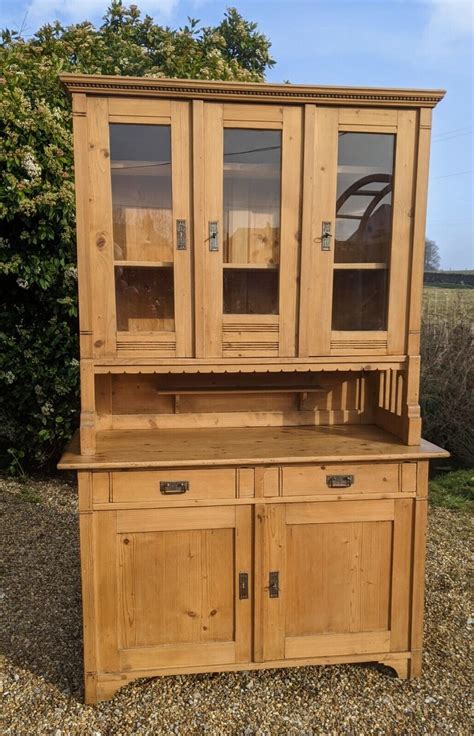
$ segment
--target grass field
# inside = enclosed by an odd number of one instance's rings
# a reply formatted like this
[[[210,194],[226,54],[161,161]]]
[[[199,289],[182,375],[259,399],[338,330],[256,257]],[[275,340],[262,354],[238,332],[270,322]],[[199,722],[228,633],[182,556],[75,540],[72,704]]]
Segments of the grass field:
[[[435,286],[425,286],[423,292],[423,317],[428,319],[432,318],[436,319],[443,318],[452,307],[456,307],[460,310],[465,311],[470,319],[474,321],[474,288],[442,288]]]

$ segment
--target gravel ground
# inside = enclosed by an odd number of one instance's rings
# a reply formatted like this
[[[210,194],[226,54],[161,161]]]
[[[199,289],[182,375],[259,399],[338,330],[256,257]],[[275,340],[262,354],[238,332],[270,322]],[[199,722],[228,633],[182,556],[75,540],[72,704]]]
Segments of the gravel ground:
[[[84,734],[92,736],[159,734],[238,734],[242,736],[340,734],[472,734],[474,730],[469,711],[469,603],[467,550],[471,524],[467,514],[439,508],[429,510],[428,584],[424,668],[420,681],[398,681],[389,670],[377,665],[337,666],[173,677],[135,682],[119,691],[111,701],[94,706],[82,705],[80,588],[75,493],[71,486],[57,481],[29,483],[26,487],[8,479],[0,482],[2,492],[4,557],[3,625],[5,662],[3,683],[4,719],[3,734],[30,734]]]

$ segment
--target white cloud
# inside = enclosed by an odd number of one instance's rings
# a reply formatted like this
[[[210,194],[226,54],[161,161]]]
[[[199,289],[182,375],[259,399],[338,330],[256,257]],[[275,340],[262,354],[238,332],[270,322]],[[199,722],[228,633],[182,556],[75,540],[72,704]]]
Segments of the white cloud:
[[[455,44],[472,38],[474,31],[474,6],[471,0],[424,0],[430,7],[430,15],[421,44],[421,50],[427,54],[443,55],[450,52]]]
[[[25,24],[27,32],[34,32],[42,24],[58,20],[65,24],[80,22],[103,17],[109,4],[108,0],[32,0],[27,7],[27,15]],[[158,19],[169,17],[178,3],[178,0],[135,0],[143,15],[147,13]],[[130,0],[129,4],[133,4],[133,0]]]

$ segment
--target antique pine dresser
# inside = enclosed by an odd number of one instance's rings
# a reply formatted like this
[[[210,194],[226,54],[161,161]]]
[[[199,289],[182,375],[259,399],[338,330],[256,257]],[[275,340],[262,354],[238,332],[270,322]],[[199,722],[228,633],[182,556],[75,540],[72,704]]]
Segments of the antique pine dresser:
[[[392,667],[400,677],[417,677],[421,669],[428,460],[448,454],[422,439],[418,393],[420,369],[419,346],[431,110],[443,96],[443,91],[344,88],[77,75],[61,76],[73,103],[77,218],[82,403],[80,429],[58,465],[78,472],[84,632],[85,694],[88,703],[108,698],[130,680],[149,676],[336,663],[379,662]]]

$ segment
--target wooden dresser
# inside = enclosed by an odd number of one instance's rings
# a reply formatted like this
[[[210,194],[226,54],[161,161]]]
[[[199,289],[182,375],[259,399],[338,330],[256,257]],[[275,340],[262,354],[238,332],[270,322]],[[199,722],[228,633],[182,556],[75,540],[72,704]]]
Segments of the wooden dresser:
[[[84,626],[85,693],[88,704],[104,699],[135,677],[348,662],[384,662],[405,678],[419,675],[421,667],[428,460],[448,454],[422,439],[418,392],[420,367],[419,344],[431,110],[443,96],[443,91],[340,88],[78,75],[61,76],[73,102],[81,346],[81,427],[58,466],[78,471]]]

